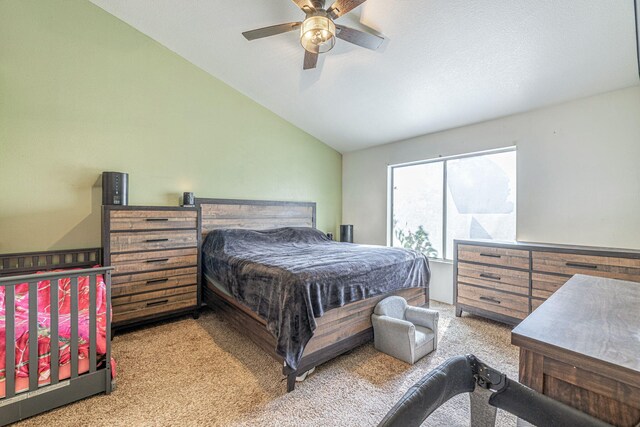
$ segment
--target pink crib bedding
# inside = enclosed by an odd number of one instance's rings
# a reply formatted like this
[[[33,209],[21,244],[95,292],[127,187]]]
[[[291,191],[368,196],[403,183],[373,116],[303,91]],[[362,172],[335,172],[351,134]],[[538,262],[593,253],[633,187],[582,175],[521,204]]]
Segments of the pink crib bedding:
[[[29,306],[28,283],[15,285],[15,366],[16,392],[28,390],[29,364]],[[50,382],[50,280],[38,281],[38,381],[41,386]],[[59,320],[58,324],[59,348],[59,380],[70,377],[71,341],[70,309],[71,305],[71,282],[69,278],[58,279],[58,306]],[[89,296],[90,282],[89,277],[78,277],[78,332],[79,374],[89,370]],[[98,275],[96,281],[96,348],[99,361],[105,357],[106,349],[106,286],[102,275]],[[0,285],[0,397],[5,396],[6,377],[7,371],[5,366],[6,318],[5,287]],[[111,358],[112,374],[115,378],[115,361]]]

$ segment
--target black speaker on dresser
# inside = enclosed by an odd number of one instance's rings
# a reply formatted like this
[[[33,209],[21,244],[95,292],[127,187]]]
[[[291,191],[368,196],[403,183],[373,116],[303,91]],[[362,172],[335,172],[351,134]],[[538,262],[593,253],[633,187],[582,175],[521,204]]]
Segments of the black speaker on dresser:
[[[102,205],[120,205],[124,206],[128,205],[128,174],[119,172],[102,172]]]

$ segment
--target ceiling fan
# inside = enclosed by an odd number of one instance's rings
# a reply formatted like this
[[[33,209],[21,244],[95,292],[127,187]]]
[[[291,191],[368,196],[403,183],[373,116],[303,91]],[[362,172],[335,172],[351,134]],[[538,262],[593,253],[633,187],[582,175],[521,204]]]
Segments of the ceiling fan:
[[[336,19],[364,3],[367,0],[337,0],[330,7],[325,9],[325,0],[292,0],[306,15],[304,21],[286,23],[243,32],[243,36],[250,41],[300,29],[300,41],[305,51],[303,70],[316,68],[319,54],[327,52],[333,48],[337,38],[368,49],[375,50],[382,44],[385,38],[333,23]]]

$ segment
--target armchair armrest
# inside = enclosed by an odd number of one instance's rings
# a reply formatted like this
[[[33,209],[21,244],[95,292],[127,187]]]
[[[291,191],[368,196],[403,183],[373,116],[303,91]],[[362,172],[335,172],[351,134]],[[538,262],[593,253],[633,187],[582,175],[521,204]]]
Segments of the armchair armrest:
[[[405,361],[412,363],[414,359],[415,339],[415,325],[408,321],[387,316],[373,314],[371,318],[374,330],[374,344],[376,349]]]
[[[415,328],[414,324],[409,321],[395,318],[389,316],[383,315],[377,315],[373,314],[372,317],[372,322],[377,323],[382,326],[390,332],[394,334],[410,334],[415,332]]]
[[[407,306],[405,312],[405,316],[406,320],[414,324],[428,328],[432,330],[437,334],[437,326],[439,318],[439,312],[425,308],[411,306]]]

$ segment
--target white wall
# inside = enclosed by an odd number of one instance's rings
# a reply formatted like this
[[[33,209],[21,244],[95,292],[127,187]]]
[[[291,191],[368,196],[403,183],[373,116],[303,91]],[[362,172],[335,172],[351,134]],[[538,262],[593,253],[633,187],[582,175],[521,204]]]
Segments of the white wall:
[[[518,154],[517,211],[517,239],[521,241],[573,244],[640,249],[640,86],[625,89],[513,116],[344,154],[343,159],[343,223],[354,224],[354,236],[357,243],[386,245],[387,215],[387,165],[516,145]],[[452,303],[452,265],[432,262],[431,298]]]

